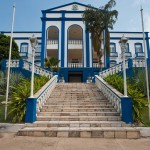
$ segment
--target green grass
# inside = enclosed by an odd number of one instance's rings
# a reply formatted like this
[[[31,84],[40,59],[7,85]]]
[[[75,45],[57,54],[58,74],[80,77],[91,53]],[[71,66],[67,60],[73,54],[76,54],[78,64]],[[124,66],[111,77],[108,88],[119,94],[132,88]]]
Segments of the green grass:
[[[143,109],[142,112],[142,119],[145,125],[146,126],[150,127],[149,113],[149,111],[148,107],[147,107]]]

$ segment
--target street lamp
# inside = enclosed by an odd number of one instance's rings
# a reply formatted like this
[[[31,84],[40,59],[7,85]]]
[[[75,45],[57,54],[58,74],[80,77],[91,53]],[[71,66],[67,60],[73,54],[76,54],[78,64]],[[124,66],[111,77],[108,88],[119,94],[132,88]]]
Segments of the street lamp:
[[[34,59],[36,47],[38,43],[38,41],[36,37],[34,35],[34,33],[30,39],[30,41],[32,49],[32,67],[31,80],[31,87],[30,91],[31,89],[30,93],[30,97],[33,98],[34,84]]]
[[[127,43],[128,39],[123,35],[120,40],[119,42],[121,49],[123,61],[123,73],[124,87],[124,96],[127,97],[127,88],[126,75],[126,71],[125,58],[125,52],[127,47]]]

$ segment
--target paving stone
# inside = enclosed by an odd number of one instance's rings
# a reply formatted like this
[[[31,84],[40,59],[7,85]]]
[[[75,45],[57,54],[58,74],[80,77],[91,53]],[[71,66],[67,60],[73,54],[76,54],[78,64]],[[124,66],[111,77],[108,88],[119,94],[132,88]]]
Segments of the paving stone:
[[[140,133],[137,131],[127,131],[127,139],[138,139],[140,137]]]
[[[127,137],[127,132],[125,131],[115,131],[115,138],[124,139],[128,138]]]
[[[58,131],[57,133],[57,137],[68,137],[68,133],[70,132],[64,132]]]
[[[114,132],[115,131],[104,131],[104,138],[114,138],[115,137]]]
[[[104,131],[92,131],[92,133],[91,137],[96,138],[104,138]]]
[[[80,131],[69,131],[69,137],[80,137]]]
[[[81,131],[80,133],[80,137],[85,138],[90,138],[91,136],[91,132],[89,131]]]

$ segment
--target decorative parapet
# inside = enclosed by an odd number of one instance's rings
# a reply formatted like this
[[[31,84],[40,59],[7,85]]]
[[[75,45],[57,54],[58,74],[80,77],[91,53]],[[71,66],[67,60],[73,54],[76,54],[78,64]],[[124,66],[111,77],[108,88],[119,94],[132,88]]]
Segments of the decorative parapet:
[[[32,63],[29,62],[25,60],[19,59],[21,60],[11,60],[10,63],[10,67],[13,68],[21,68],[27,70],[31,72],[32,68]],[[53,75],[52,72],[49,71],[35,64],[34,65],[34,73],[40,75],[45,76],[51,78],[52,78]],[[8,60],[3,60],[2,62],[2,66],[3,70],[8,67],[8,62],[9,64]]]
[[[123,121],[127,123],[133,123],[132,108],[132,98],[128,97],[124,97],[122,93],[121,93],[111,86],[100,77],[96,75],[95,78],[95,82],[98,87],[107,99],[112,103],[114,107],[117,111],[118,112],[120,113],[122,120]]]
[[[123,69],[123,63],[119,63],[121,64],[118,64],[103,71],[98,74],[103,78],[108,76],[111,75],[121,72]],[[125,63],[126,69],[134,67],[140,68],[138,67],[145,67],[145,60],[143,59],[137,59],[133,58],[135,59],[129,59],[125,61]]]
[[[33,98],[31,97],[30,97],[26,99],[26,109],[25,122],[28,123],[34,123],[32,122],[36,121],[36,116],[37,114],[40,110],[44,104],[48,99],[49,98],[51,93],[55,86],[57,82],[58,77],[59,76],[55,75],[35,94],[34,94]]]

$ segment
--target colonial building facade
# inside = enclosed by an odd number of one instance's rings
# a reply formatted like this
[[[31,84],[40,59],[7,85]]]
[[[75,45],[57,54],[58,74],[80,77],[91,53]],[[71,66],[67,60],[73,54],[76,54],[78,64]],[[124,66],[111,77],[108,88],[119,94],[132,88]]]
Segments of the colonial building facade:
[[[29,39],[33,34],[37,37],[38,41],[38,45],[35,54],[35,63],[41,66],[44,66],[44,58],[57,57],[60,61],[59,65],[60,69],[59,73],[64,77],[66,82],[73,80],[85,82],[88,76],[93,76],[99,73],[100,69],[99,67],[98,58],[92,47],[91,38],[91,34],[86,31],[86,27],[82,19],[82,13],[90,6],[75,2],[74,2],[65,5],[45,10],[42,11],[42,18],[41,16],[42,24],[42,31],[38,32],[14,32],[14,39],[17,43],[19,47],[20,54],[21,58],[26,60],[31,61],[31,56],[32,52],[30,43]],[[116,65],[122,61],[121,50],[119,43],[119,41],[123,34],[128,38],[126,53],[126,59],[144,59],[144,53],[143,36],[142,32],[110,32],[110,54],[109,59],[105,53],[105,46],[104,41],[102,46],[104,50],[104,53],[102,59],[102,67],[107,68],[110,66]],[[149,32],[145,32],[146,55],[147,58],[150,58],[149,40],[148,33]],[[10,35],[10,32],[2,32],[1,33],[6,35]]]

